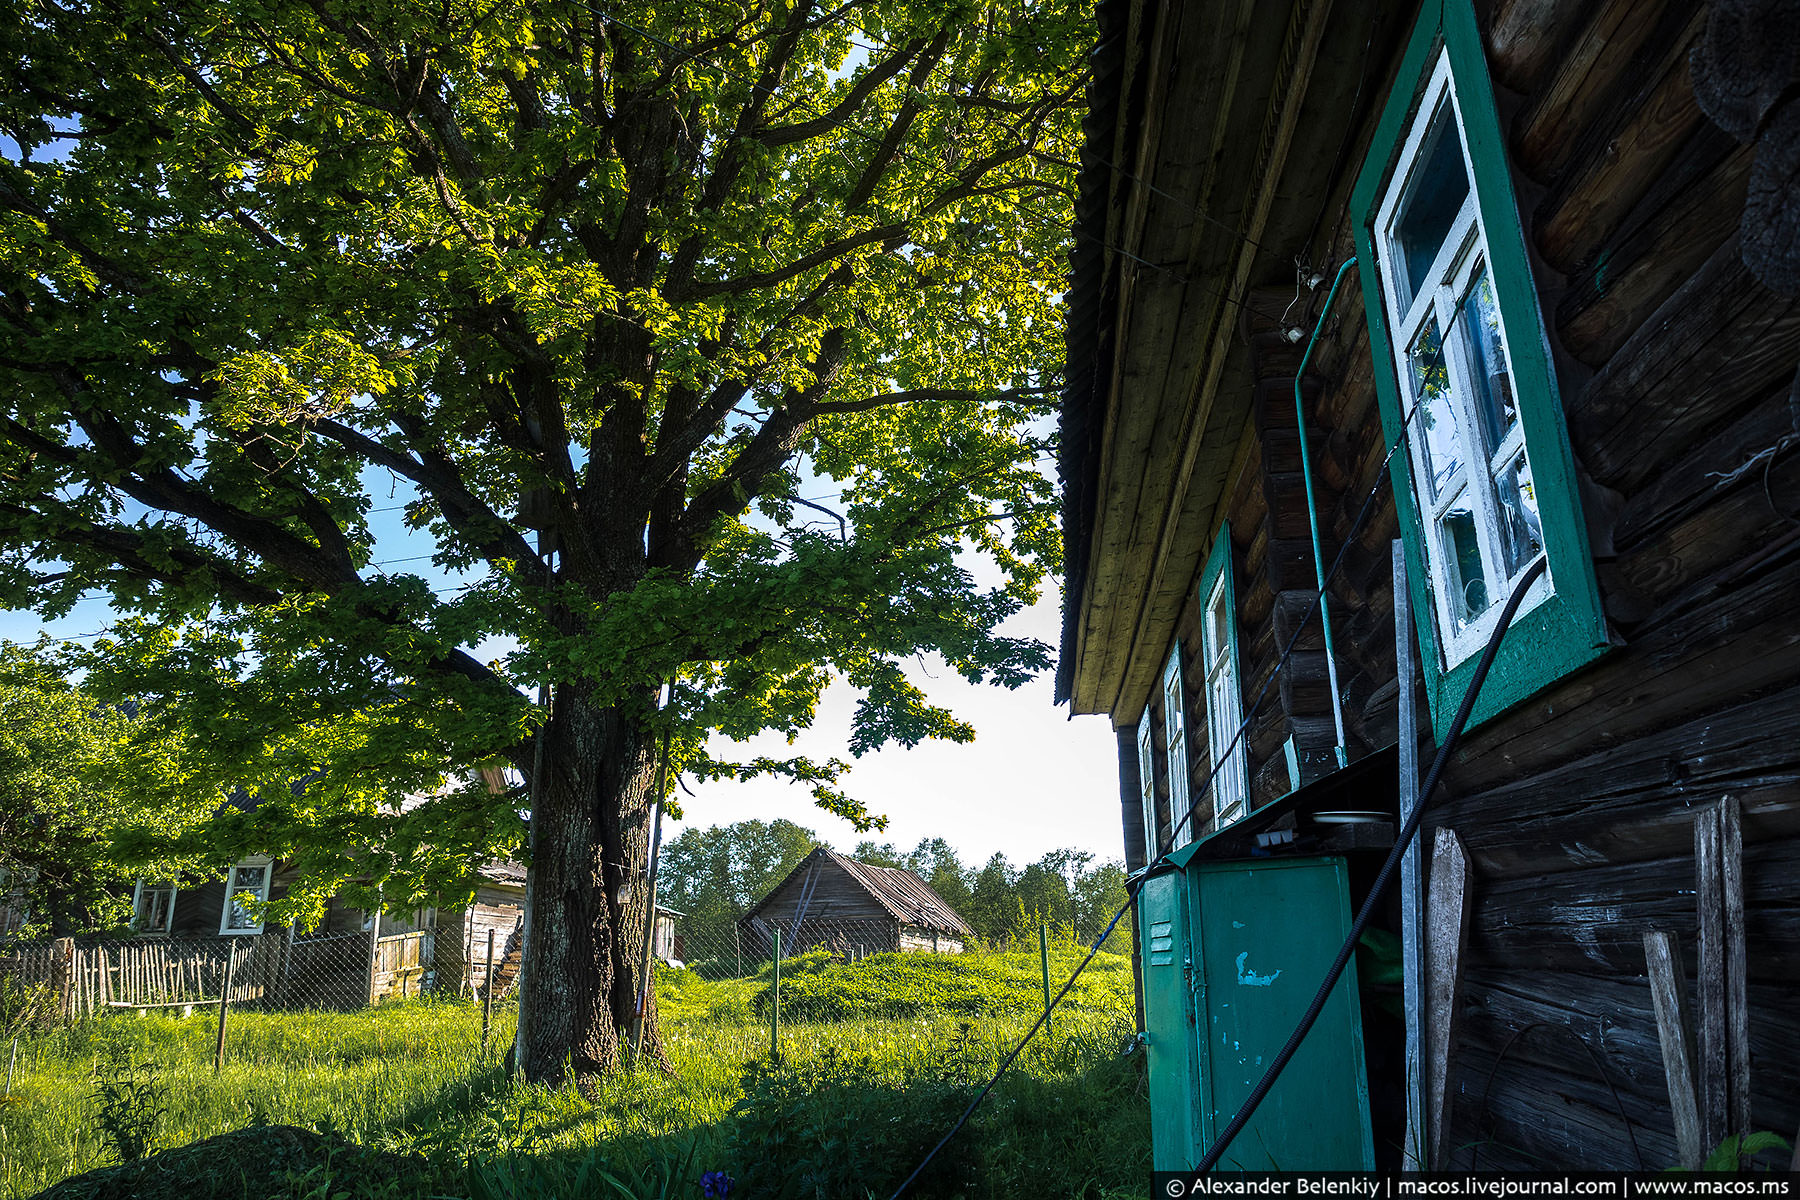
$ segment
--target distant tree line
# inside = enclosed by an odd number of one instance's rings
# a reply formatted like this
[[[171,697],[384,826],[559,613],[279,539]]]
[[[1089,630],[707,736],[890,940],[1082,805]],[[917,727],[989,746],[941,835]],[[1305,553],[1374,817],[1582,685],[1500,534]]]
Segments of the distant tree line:
[[[998,852],[980,866],[966,864],[942,837],[923,839],[908,852],[891,843],[859,842],[849,856],[865,863],[909,869],[931,886],[992,947],[1025,940],[1035,945],[1040,925],[1049,924],[1053,938],[1092,943],[1126,899],[1124,866],[1077,849],[1058,849],[1021,868]],[[659,903],[684,914],[680,926],[689,959],[723,957],[735,945],[735,922],[822,842],[815,832],[788,820],[768,821],[751,820],[683,832],[664,847],[659,874]],[[1130,923],[1126,918],[1108,941],[1106,949],[1129,952]]]

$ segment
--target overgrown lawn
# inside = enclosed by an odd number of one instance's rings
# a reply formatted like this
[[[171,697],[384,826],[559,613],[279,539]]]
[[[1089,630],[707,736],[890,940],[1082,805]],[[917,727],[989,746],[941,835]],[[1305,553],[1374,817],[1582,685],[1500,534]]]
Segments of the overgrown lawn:
[[[410,1002],[354,1014],[232,1012],[224,1071],[213,1075],[213,1017],[107,1016],[22,1042],[12,1097],[0,1102],[0,1197],[21,1198],[110,1162],[118,1139],[108,1133],[97,1080],[125,1068],[150,1085],[150,1144],[163,1151],[249,1128],[212,1152],[163,1159],[172,1200],[237,1195],[452,1197],[701,1195],[700,1176],[720,1170],[735,1179],[734,1199],[886,1196],[936,1140],[1042,1008],[1036,954],[877,956],[849,966],[806,955],[783,965],[781,1067],[769,1067],[768,976],[707,982],[691,971],[662,972],[658,992],[672,1073],[647,1065],[606,1081],[590,1094],[512,1084],[497,1061],[515,1016],[497,1011],[490,1053],[480,1054],[480,1008],[466,1003]],[[1148,1135],[1140,1057],[1117,1053],[1130,1034],[1129,960],[1103,954],[976,1118],[912,1194],[1000,1198],[1040,1191],[1091,1198],[1140,1194],[1148,1176]],[[300,1126],[355,1145],[325,1163],[303,1161],[310,1142],[296,1134],[264,1140],[287,1148],[277,1170],[253,1133],[255,1127]],[[370,1170],[353,1159],[363,1151],[409,1157],[404,1170]],[[161,1194],[137,1177],[122,1192],[88,1189],[80,1194]],[[1077,956],[1057,953],[1052,978],[1066,978]]]

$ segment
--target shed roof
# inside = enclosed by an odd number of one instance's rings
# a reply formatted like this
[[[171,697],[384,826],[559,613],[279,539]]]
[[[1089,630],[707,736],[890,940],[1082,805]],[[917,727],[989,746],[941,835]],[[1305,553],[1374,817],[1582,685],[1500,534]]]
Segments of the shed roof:
[[[828,863],[847,875],[890,914],[905,924],[970,937],[976,936],[972,928],[927,884],[911,871],[859,862],[820,845],[800,863],[746,913],[742,920],[749,921],[793,880],[810,867]]]

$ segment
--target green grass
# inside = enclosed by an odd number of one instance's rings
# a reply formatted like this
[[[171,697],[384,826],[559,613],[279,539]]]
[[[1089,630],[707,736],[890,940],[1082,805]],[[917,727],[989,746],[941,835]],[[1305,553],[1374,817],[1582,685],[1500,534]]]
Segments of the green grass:
[[[510,1198],[524,1195],[699,1196],[699,1174],[720,1169],[745,1182],[732,1198],[884,1195],[936,1138],[1038,1014],[1042,991],[1035,954],[945,957],[881,955],[847,967],[805,957],[783,966],[783,1070],[768,1071],[769,1029],[760,1015],[768,976],[708,982],[687,971],[660,974],[658,992],[672,1074],[646,1067],[603,1081],[589,1094],[516,1085],[480,1049],[480,1010],[464,1003],[412,1002],[359,1013],[232,1013],[225,1070],[212,1075],[214,1024],[207,1016],[110,1016],[36,1036],[23,1044],[12,1098],[0,1102],[0,1198],[22,1198],[111,1161],[95,1092],[96,1073],[115,1063],[147,1064],[166,1100],[152,1143],[163,1151],[255,1126],[300,1126],[352,1144],[328,1165],[288,1133],[280,1172],[252,1182],[271,1156],[254,1132],[165,1161],[164,1177],[196,1175],[171,1197],[250,1195]],[[1101,955],[1046,1034],[1039,1035],[918,1196],[1003,1197],[1039,1190],[1094,1198],[1140,1194],[1150,1169],[1141,1056],[1118,1057],[1131,1023],[1129,961]],[[349,1167],[356,1149],[413,1158],[405,1169]],[[494,1045],[507,1044],[514,1016],[497,1012]],[[1065,978],[1076,957],[1062,952],[1053,966]]]

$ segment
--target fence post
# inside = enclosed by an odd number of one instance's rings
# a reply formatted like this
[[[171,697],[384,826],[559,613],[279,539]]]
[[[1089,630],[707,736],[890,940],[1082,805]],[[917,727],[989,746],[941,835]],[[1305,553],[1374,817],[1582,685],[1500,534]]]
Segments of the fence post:
[[[1047,923],[1040,923],[1040,952],[1045,1015],[1045,1034],[1051,1033],[1051,989],[1047,943]]]
[[[781,965],[781,934],[778,928],[773,931],[772,985],[771,992],[771,1066],[779,1066],[780,981]]]
[[[493,997],[495,988],[494,959],[495,929],[490,927],[487,932],[486,967],[483,998],[481,1051],[484,1061],[488,1052]]]
[[[49,975],[49,984],[55,998],[55,1012],[58,1020],[72,1020],[74,1016],[73,1008],[74,942],[72,938],[59,938],[52,942]]]
[[[216,1040],[214,1070],[215,1076],[221,1073],[225,1047],[228,1010],[234,978],[236,955],[236,945],[228,945],[223,985],[220,996]]]

